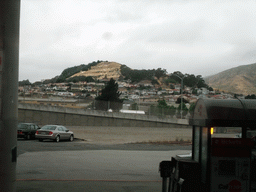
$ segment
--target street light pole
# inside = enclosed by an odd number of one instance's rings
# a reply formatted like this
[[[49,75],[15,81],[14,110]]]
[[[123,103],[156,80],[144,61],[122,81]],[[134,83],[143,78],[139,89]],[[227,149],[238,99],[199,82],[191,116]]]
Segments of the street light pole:
[[[182,116],[183,110],[182,112],[183,106],[183,79],[185,76],[182,78],[181,79],[181,120],[183,118]]]
[[[140,110],[140,90],[139,93],[139,101],[138,110]]]
[[[180,79],[181,79],[181,120],[183,118],[182,116],[183,110],[182,112],[183,106],[183,79],[187,76],[185,75],[182,77],[179,76],[175,74],[171,74],[174,75]]]

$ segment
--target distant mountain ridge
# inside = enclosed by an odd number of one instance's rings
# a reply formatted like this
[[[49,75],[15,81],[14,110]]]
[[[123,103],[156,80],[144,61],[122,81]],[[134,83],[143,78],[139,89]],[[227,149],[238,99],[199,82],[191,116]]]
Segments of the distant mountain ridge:
[[[247,95],[256,94],[256,63],[255,63],[253,64],[252,64],[240,66],[226,70],[215,75],[209,76],[204,78],[204,79],[208,85],[215,89],[218,89],[227,92],[231,92],[231,93]]]

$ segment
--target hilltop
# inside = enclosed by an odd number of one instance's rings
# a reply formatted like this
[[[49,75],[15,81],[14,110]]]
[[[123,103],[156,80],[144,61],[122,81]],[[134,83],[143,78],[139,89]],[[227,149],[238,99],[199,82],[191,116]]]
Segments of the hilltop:
[[[223,91],[228,92],[239,94],[247,95],[256,93],[256,63],[254,64],[245,65],[229,69],[212,76],[206,77],[204,78],[207,84],[213,88],[216,89]]]
[[[143,80],[158,81],[159,78],[166,75],[167,73],[165,69],[158,68],[158,69],[139,70],[130,68],[125,65],[116,62],[100,61],[95,62],[94,60],[94,62],[87,64],[88,65],[83,64],[65,69],[61,74],[61,75],[48,80],[49,83],[69,82],[70,81],[75,82],[82,81],[86,81],[88,82],[93,81],[104,80],[108,80],[112,78],[116,80],[128,80],[132,82],[139,82]]]
[[[122,74],[121,73],[121,67],[122,65],[118,63],[114,62],[110,62],[104,61],[106,62],[101,62],[96,65],[91,67],[88,71],[81,71],[71,76],[70,78],[81,76],[90,77],[90,76],[96,79],[100,80],[106,78],[108,78],[119,79]]]

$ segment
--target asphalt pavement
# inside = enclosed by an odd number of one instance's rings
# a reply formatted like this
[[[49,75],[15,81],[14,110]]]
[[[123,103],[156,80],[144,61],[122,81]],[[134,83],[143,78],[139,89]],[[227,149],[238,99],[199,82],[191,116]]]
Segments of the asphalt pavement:
[[[42,181],[37,180],[33,181],[17,181],[17,192],[157,192],[161,192],[161,182],[128,182],[122,181],[118,182],[110,181],[58,181]]]
[[[59,143],[50,141],[40,142],[36,140],[25,140],[19,139],[18,145],[17,180],[17,192],[29,191],[44,192],[54,191],[69,192],[71,191],[76,192],[82,191],[95,192],[101,191],[108,192],[138,192],[161,191],[161,178],[158,169],[159,163],[163,160],[170,160],[172,156],[179,154],[185,154],[191,152],[191,146],[169,145],[139,144],[98,145],[89,144],[78,139],[73,142],[67,142],[63,141]]]

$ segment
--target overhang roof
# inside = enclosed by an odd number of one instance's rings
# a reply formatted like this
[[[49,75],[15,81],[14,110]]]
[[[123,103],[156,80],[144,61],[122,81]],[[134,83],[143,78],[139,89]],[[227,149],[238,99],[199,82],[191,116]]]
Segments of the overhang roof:
[[[233,99],[222,100],[212,99],[199,99],[196,104],[194,112],[193,117],[190,121],[190,125],[203,126],[207,126],[207,127],[211,126],[236,127],[256,127],[256,100],[252,100],[248,99],[247,100]]]

